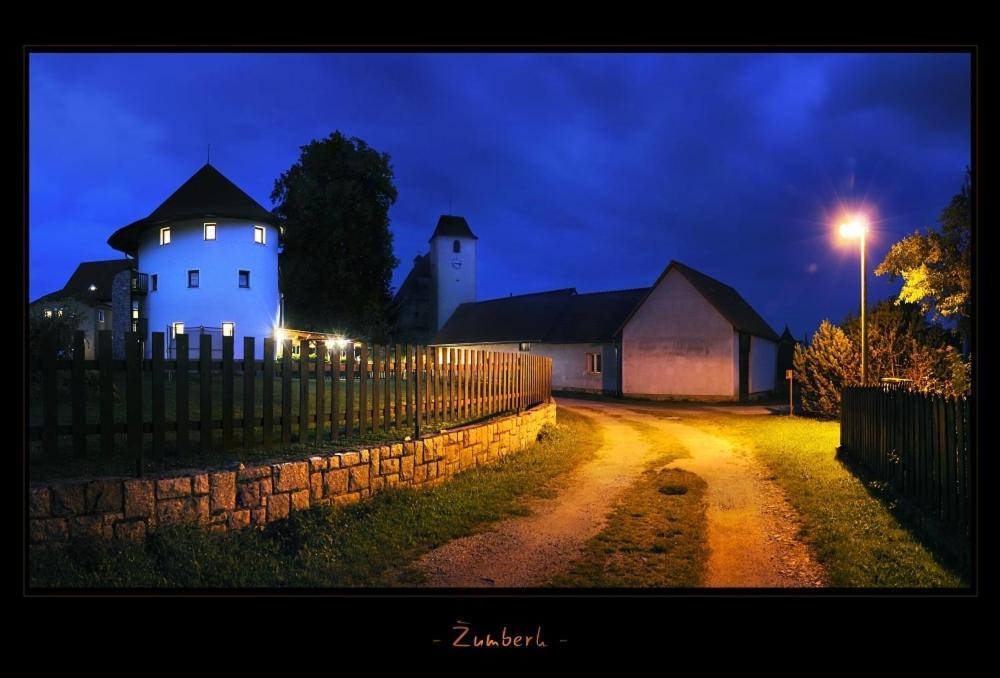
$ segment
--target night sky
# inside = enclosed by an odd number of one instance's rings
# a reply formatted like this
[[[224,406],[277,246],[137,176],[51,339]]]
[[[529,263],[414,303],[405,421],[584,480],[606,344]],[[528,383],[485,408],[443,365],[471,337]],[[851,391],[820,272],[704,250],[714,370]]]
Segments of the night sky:
[[[735,287],[779,333],[786,324],[799,339],[825,318],[838,321],[857,308],[859,293],[858,247],[839,244],[833,226],[843,208],[863,204],[873,220],[869,262],[873,269],[894,241],[918,228],[932,224],[959,188],[970,157],[970,57],[966,54],[607,54],[169,55],[31,54],[29,62],[30,299],[61,288],[80,261],[120,257],[105,241],[118,228],[148,214],[204,164],[210,143],[212,164],[267,208],[275,179],[297,159],[300,146],[338,130],[390,155],[400,197],[390,213],[396,255],[401,261],[392,281],[397,289],[443,213],[463,215],[478,236],[479,300],[570,286],[586,292],[649,286],[673,258]],[[891,297],[901,285],[871,276],[870,299]]]

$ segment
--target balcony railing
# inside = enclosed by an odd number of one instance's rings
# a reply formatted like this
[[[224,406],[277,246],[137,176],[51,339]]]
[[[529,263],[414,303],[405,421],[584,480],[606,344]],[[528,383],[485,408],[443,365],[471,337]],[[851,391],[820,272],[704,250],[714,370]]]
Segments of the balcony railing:
[[[131,279],[131,290],[133,294],[138,294],[145,295],[148,291],[148,274],[143,273],[133,272]]]

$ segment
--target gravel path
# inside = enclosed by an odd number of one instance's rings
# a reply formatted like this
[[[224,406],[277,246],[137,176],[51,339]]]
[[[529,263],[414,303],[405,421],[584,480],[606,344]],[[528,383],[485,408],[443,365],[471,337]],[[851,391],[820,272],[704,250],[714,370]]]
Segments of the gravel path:
[[[424,555],[413,565],[424,573],[428,587],[540,587],[579,553],[584,543],[601,531],[618,493],[632,483],[644,468],[644,462],[654,454],[637,431],[626,423],[629,419],[643,421],[677,438],[693,456],[669,464],[695,473],[706,481],[708,538],[710,551],[705,587],[822,587],[826,575],[806,544],[797,539],[798,517],[779,487],[756,460],[736,449],[726,440],[683,423],[684,411],[671,412],[675,420],[642,414],[618,404],[560,399],[559,404],[600,421],[606,440],[594,459],[578,467],[560,482],[556,498],[532,500],[530,515],[505,519],[484,532],[454,540]]]

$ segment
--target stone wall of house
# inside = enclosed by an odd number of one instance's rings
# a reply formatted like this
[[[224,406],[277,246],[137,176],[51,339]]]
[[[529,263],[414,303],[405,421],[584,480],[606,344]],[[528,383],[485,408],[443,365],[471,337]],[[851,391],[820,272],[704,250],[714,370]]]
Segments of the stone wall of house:
[[[437,485],[460,471],[491,462],[532,445],[544,424],[556,422],[556,404],[551,402],[505,418],[424,436],[417,440],[316,456],[299,461],[199,470],[146,479],[105,478],[82,481],[52,481],[32,485],[29,490],[29,540],[34,545],[57,542],[80,536],[139,539],[163,524],[193,523],[215,532],[262,526],[314,505],[356,502],[386,487]]]
[[[112,284],[112,310],[111,314],[112,348],[113,357],[120,360],[125,359],[125,335],[131,328],[131,269],[124,269],[115,275]]]

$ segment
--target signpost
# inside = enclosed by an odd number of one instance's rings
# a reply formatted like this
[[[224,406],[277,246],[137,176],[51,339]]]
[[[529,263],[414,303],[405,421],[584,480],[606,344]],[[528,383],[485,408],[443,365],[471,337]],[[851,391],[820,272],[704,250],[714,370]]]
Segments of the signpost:
[[[786,372],[785,377],[789,384],[789,416],[793,416],[793,369],[787,369]]]

